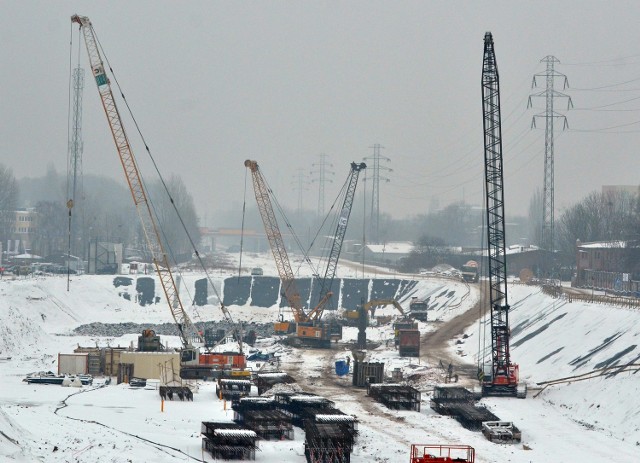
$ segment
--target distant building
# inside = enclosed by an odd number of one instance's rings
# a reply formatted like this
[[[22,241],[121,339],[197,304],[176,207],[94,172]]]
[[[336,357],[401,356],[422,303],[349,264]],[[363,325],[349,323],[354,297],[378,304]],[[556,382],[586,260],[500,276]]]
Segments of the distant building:
[[[15,255],[23,253],[31,249],[34,241],[37,225],[37,213],[35,208],[18,208],[15,212],[14,220],[11,229],[11,235],[8,241],[6,250],[8,255]]]
[[[413,243],[409,242],[387,242],[389,243],[377,244],[367,244],[365,247],[365,262],[372,264],[395,264],[401,259],[408,256],[415,247]]]
[[[573,285],[579,287],[590,287],[623,291],[631,287],[632,280],[638,280],[640,269],[640,248],[637,243],[619,240],[610,241],[584,242],[577,240],[576,245],[576,273]]]
[[[260,232],[250,229],[230,229],[226,228],[214,229],[205,227],[201,227],[201,238],[204,250],[216,251],[239,252],[242,239],[243,251],[254,252],[267,252],[270,248],[264,232]],[[283,239],[286,240],[287,236],[283,235]]]

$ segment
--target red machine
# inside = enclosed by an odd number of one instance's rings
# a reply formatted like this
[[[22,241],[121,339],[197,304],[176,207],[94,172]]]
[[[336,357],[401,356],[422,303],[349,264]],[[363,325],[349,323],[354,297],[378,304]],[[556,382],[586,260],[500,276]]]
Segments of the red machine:
[[[466,445],[450,445],[418,444],[413,444],[411,447],[410,463],[444,463],[448,462],[471,463],[475,463],[475,449]]]

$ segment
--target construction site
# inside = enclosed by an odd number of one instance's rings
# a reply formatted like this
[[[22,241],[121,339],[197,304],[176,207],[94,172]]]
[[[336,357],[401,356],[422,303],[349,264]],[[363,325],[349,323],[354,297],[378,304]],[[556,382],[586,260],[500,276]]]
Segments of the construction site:
[[[316,236],[326,239],[323,245],[296,248],[290,243],[299,241],[259,160],[244,159],[245,190],[262,222],[267,248],[262,252],[216,250],[237,267],[237,273],[207,266],[193,240],[192,266],[176,266],[128,135],[141,130],[133,114],[131,123],[122,117],[129,105],[115,96],[124,95],[88,16],[72,15],[71,24],[98,94],[85,95],[101,105],[114,144],[113,162],[121,164],[139,222],[139,235],[150,261],[111,275],[70,274],[6,278],[0,281],[2,329],[0,411],[0,457],[7,461],[141,462],[146,461],[242,461],[332,463],[396,462],[427,463],[617,461],[638,461],[640,403],[635,394],[640,366],[635,349],[640,333],[629,328],[640,322],[637,312],[569,297],[559,284],[550,289],[548,281],[519,279],[508,273],[503,155],[500,83],[493,33],[479,37],[477,80],[482,84],[483,155],[472,161],[484,165],[484,240],[476,259],[465,259],[460,271],[408,273],[345,259],[346,235],[353,224],[354,203],[372,165],[354,160],[337,168],[346,174],[337,198]],[[610,405],[615,394],[623,405]]]

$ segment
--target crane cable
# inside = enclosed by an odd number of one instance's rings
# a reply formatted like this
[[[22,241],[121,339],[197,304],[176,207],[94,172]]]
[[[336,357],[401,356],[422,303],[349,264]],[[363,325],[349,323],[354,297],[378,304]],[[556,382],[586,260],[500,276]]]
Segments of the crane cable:
[[[223,304],[218,291],[213,282],[212,278],[206,268],[199,252],[191,236],[170,192],[153,156],[144,136],[134,115],[122,90],[115,73],[112,68],[107,56],[94,29],[96,41],[101,50],[118,89],[137,130],[143,144],[165,191],[169,197],[172,206],[190,243],[198,261],[204,272],[209,283],[217,297],[226,320],[233,325],[234,323],[230,313]],[[146,198],[153,207],[155,214],[155,208],[150,198]],[[175,258],[169,246],[169,250],[175,264]],[[195,305],[192,300],[192,306],[196,312]]]
[[[241,228],[240,251],[238,273],[238,283],[241,274],[242,262],[243,251],[244,231],[245,220],[246,206],[247,182],[248,174],[248,169],[245,169],[245,176],[244,187],[243,202],[242,217]]]
[[[485,210],[484,214],[481,214],[481,244],[480,248],[481,252],[479,270],[479,282],[480,292],[478,312],[479,312],[478,321],[478,354],[477,358],[478,376],[484,373],[484,361],[486,349],[486,322],[482,322],[486,316],[486,308],[485,303],[487,292],[488,280],[484,278],[480,278],[484,273],[488,259],[488,253],[487,258],[485,262],[484,255],[485,226],[485,218],[487,205],[486,202],[486,181],[483,184],[483,193],[485,206]]]
[[[70,28],[69,57],[68,97],[67,131],[67,141],[69,141],[71,130],[71,107],[72,65],[73,41],[73,23],[71,23]],[[67,293],[70,288],[70,262],[72,233],[72,229],[71,206],[74,204],[67,197],[68,219],[68,245],[67,268]],[[66,187],[67,195],[69,194],[70,184],[69,174],[71,161],[69,146],[67,152],[67,172]]]
[[[308,248],[307,253],[311,250],[328,220],[328,219],[332,218],[329,230],[333,230],[336,226],[340,214],[334,214],[332,213],[338,202],[344,196],[346,196],[346,190],[351,174],[350,174],[345,181],[324,218]],[[323,253],[319,256],[318,269],[321,267],[321,262],[326,258],[328,262],[330,248],[328,245],[330,238],[328,235],[325,241],[326,246],[324,246],[328,251],[326,255]]]
[[[286,226],[290,232],[298,248],[303,255],[304,262],[308,264],[310,268],[313,273],[317,273],[317,271],[314,267],[313,263],[306,252],[299,238],[295,232],[289,220],[284,211],[284,209],[278,201],[274,194],[272,189],[264,175],[262,177],[270,197],[275,205],[280,215],[284,220]],[[301,265],[298,265],[295,273],[298,274],[300,269]]]

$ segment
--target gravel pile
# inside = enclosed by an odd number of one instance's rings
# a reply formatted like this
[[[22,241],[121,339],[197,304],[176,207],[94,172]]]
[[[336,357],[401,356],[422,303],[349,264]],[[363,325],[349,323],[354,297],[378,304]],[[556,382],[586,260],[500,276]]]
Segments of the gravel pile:
[[[178,336],[178,330],[175,324],[171,323],[156,324],[120,323],[109,324],[96,322],[79,326],[73,332],[74,335],[93,336],[118,337],[126,334],[139,333],[146,329],[152,329],[159,335],[171,335]],[[273,336],[273,323],[267,323],[259,324],[254,322],[242,325],[242,329],[245,334],[252,330],[255,331],[258,337],[268,337]],[[230,330],[230,324],[226,322],[198,322],[194,324],[198,330],[202,332],[207,329],[218,330],[216,329]]]

